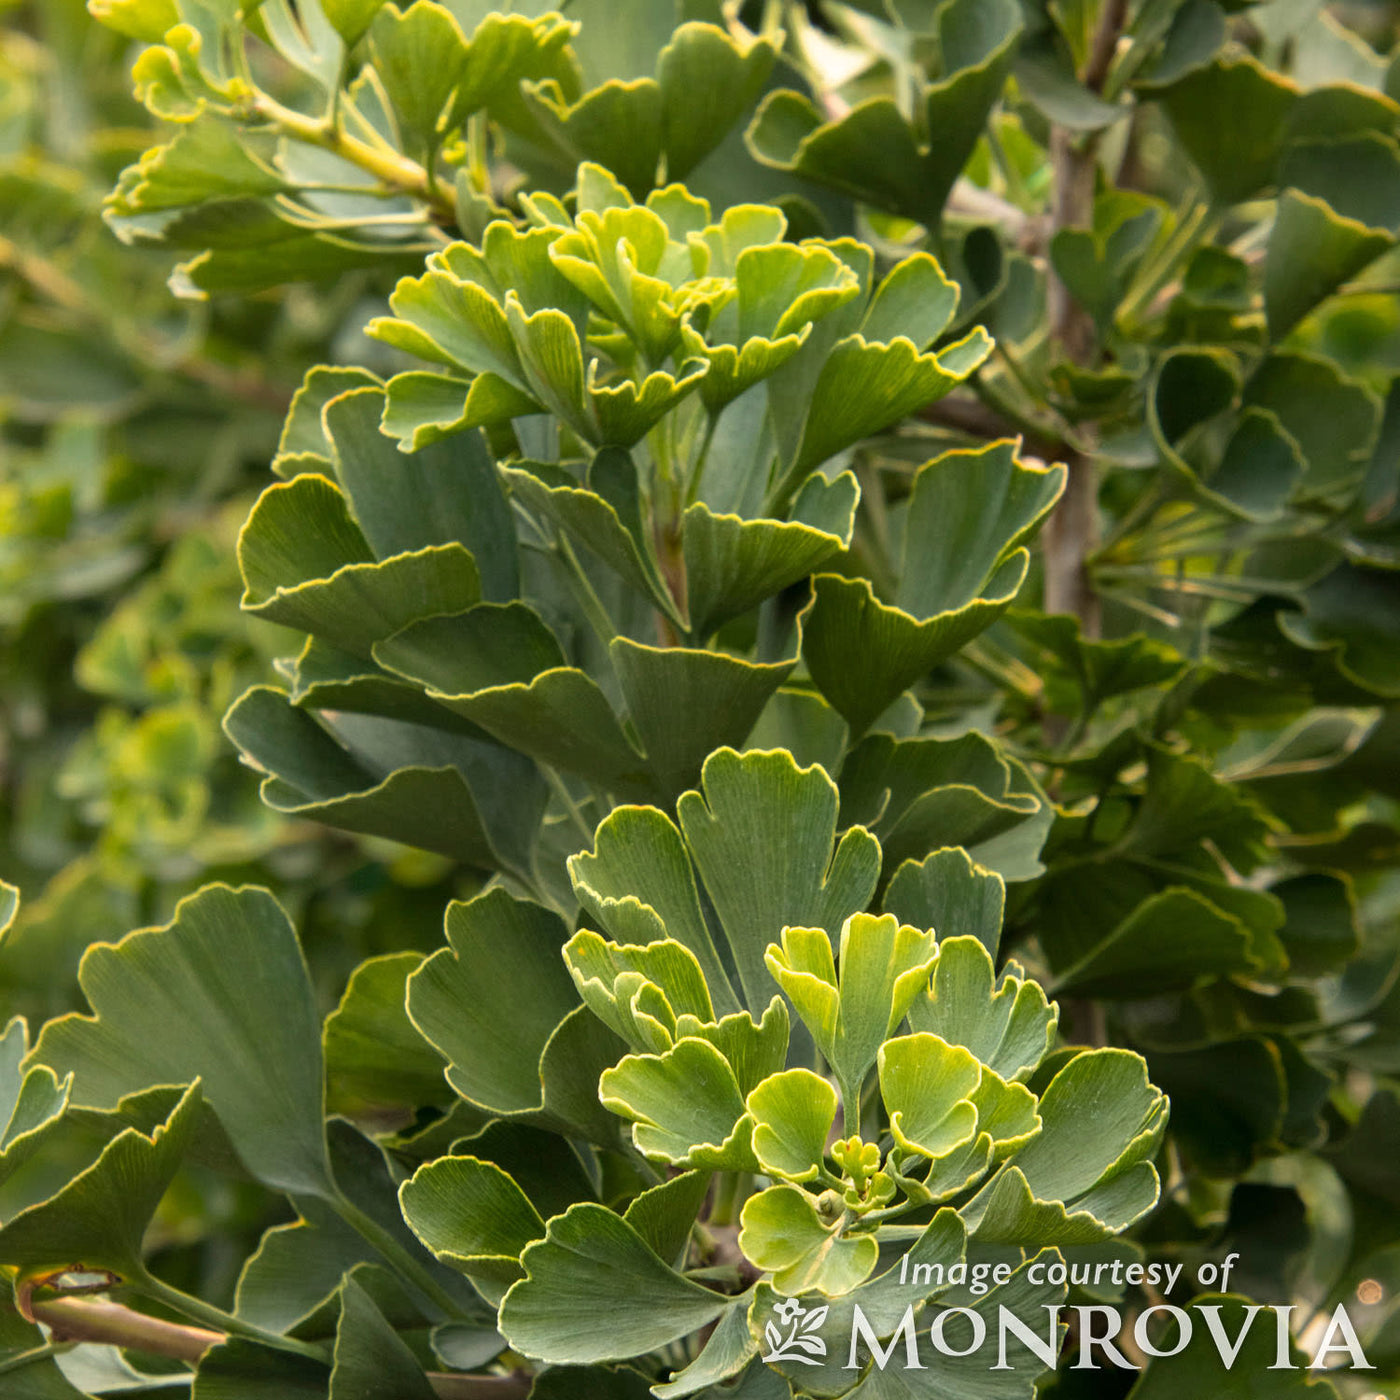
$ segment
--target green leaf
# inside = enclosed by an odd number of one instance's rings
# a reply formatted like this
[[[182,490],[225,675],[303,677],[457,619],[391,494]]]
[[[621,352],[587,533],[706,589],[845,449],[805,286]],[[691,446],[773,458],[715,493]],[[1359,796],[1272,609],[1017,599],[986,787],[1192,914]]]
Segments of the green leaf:
[[[753,1120],[753,1150],[764,1173],[795,1184],[813,1180],[822,1171],[826,1143],[835,1121],[839,1098],[829,1082],[807,1069],[797,1068],[770,1076],[752,1090],[745,1103]]]
[[[159,44],[166,33],[181,20],[174,0],[91,0],[89,11],[98,22],[129,38],[152,44]]]
[[[765,950],[785,926],[819,927],[831,935],[852,914],[867,906],[879,874],[879,848],[874,838],[861,828],[852,828],[836,843],[837,789],[820,768],[800,769],[786,752],[752,752],[742,755],[724,748],[709,756],[702,771],[701,789],[683,794],[676,805],[680,826],[730,946],[749,1009],[766,1005],[772,987],[764,962]]]
[[[882,1097],[889,1113],[891,1130],[900,1147],[937,1161],[972,1139],[978,1127],[978,1110],[970,1100],[980,1081],[982,1070],[973,1054],[930,1033],[918,1033],[885,1042],[879,1052],[879,1077]]]
[[[379,428],[387,400],[384,389],[370,387],[350,391],[331,401],[323,411],[324,428],[332,448],[335,473],[370,546],[381,560],[436,545],[460,544],[471,554],[481,578],[482,596],[491,601],[507,601],[518,592],[515,527],[482,435],[474,433],[448,446],[434,444],[407,455],[398,452]]]
[[[326,17],[344,41],[347,47],[353,47],[367,31],[385,0],[320,0],[321,7]]]
[[[620,637],[610,643],[609,652],[630,717],[643,746],[658,791],[669,801],[697,779],[707,755],[719,748],[743,744],[775,690],[791,673],[797,658],[764,665],[701,649],[651,647]]]
[[[375,646],[375,659],[389,671],[425,686],[429,695],[511,747],[541,761],[630,793],[649,788],[644,758],[632,745],[598,684],[584,671],[568,666],[557,639],[531,607],[518,602],[509,604],[483,604],[454,616],[427,617]]]
[[[1119,1232],[1148,1211],[1158,1200],[1159,1183],[1152,1161],[1166,1124],[1166,1098],[1148,1082],[1146,1065],[1140,1057],[1125,1050],[1099,1049],[1075,1055],[1053,1079],[1039,1101],[1043,1131],[1019,1150],[962,1212],[979,1240],[991,1243],[1087,1243]]]
[[[518,1259],[527,1245],[545,1235],[544,1221],[519,1186],[497,1165],[469,1156],[447,1156],[422,1166],[399,1190],[404,1217],[419,1239],[442,1261],[462,1270],[493,1305],[498,1305],[511,1284],[525,1275]]]
[[[541,776],[529,760],[493,744],[429,728],[343,715],[334,720],[336,733],[291,704],[281,691],[257,686],[241,697],[224,721],[226,730],[252,767],[266,774],[261,790],[264,803],[286,815],[320,820],[339,828],[392,839],[462,860],[478,868],[527,867],[530,846],[547,798]]]
[[[1029,558],[1022,546],[1046,516],[1064,488],[1064,467],[1029,468],[1016,459],[1014,443],[1000,442],[976,451],[948,453],[926,464],[915,477],[906,530],[906,555],[894,607],[877,600],[868,582],[819,575],[804,634],[804,656],[819,688],[857,734],[862,733],[898,694],[988,626],[1011,602],[1025,577]]]
[[[421,277],[401,279],[389,299],[396,318],[380,318],[370,322],[365,333],[411,354],[473,375],[490,373],[525,395],[531,392],[502,307],[486,289],[441,266],[432,266]]]
[[[239,1338],[231,1338],[209,1349],[200,1360],[192,1397],[197,1394],[199,1400],[327,1400],[328,1372],[324,1363]]]
[[[1044,679],[1052,661],[1062,667],[1078,692],[1082,709],[1089,710],[1103,700],[1173,680],[1185,667],[1185,660],[1175,649],[1152,638],[1139,635],[1111,641],[1090,640],[1082,636],[1079,618],[1066,615],[1047,615],[1013,608],[1006,617],[1012,629],[1036,648],[1032,665]]]
[[[1400,694],[1400,666],[1396,665],[1394,638],[1396,576],[1390,571],[1343,564],[1305,591],[1305,614],[1280,615],[1279,625],[1289,639],[1310,650],[1330,650],[1336,653],[1338,670],[1371,693],[1389,697]]]
[[[412,1109],[431,1104],[445,1105],[450,1095],[443,1076],[446,1063],[410,1022],[405,1007],[407,982],[424,960],[420,953],[403,952],[367,959],[354,970],[336,1011],[326,1018],[323,1035],[330,1112],[382,1112],[395,1108]]]
[[[682,1014],[677,1020],[677,1037],[696,1036],[714,1045],[730,1064],[742,1095],[746,1095],[768,1076],[781,1070],[786,1060],[790,1023],[785,1002],[775,994],[757,1022],[748,1012],[737,1012],[710,1023],[704,1023],[692,1016]]]
[[[900,1023],[925,986],[935,959],[933,932],[902,925],[893,915],[853,914],[844,921],[840,934],[839,977],[832,965],[830,940],[823,929],[784,928],[780,945],[770,945],[765,956],[766,965],[812,1031],[817,1045],[848,1093],[857,1094],[882,1045]]]
[[[530,397],[497,375],[487,372],[468,379],[421,371],[411,371],[395,375],[386,386],[382,429],[387,435],[400,441],[402,450],[412,452],[462,432],[481,427],[503,426],[516,417],[539,412],[540,406]]]
[[[1083,308],[1091,314],[1103,335],[1111,328],[1116,313],[1128,291],[1134,275],[1156,240],[1165,215],[1161,203],[1141,195],[1116,190],[1099,196],[1094,201],[1091,228],[1061,228],[1052,236],[1050,247],[1051,262],[1062,282]]]
[[[1165,92],[1163,102],[1176,136],[1205,179],[1214,200],[1228,205],[1248,198],[1273,182],[1289,116],[1298,98],[1298,89],[1284,78],[1271,72],[1249,53],[1238,52],[1191,72]]]
[[[1011,963],[998,978],[988,949],[976,936],[946,936],[939,941],[931,982],[925,995],[915,1000],[909,1008],[909,1021],[915,1031],[932,1033],[951,1045],[964,1047],[1005,1081],[1027,1079],[1052,1046],[1059,1017],[1058,1006],[1051,1004],[1038,984],[1025,978],[1018,965]]]
[[[0,1120],[4,1125],[0,1132],[0,1180],[5,1180],[37,1151],[44,1139],[44,1129],[58,1121],[66,1108],[71,1088],[71,1080],[59,1080],[47,1066],[35,1065],[25,1070],[22,1065],[29,1052],[28,1026],[23,1017],[14,1017],[0,1036]],[[0,906],[9,895],[12,910],[17,907],[17,891],[0,881]],[[0,936],[10,923],[6,911],[0,907]]]
[[[1017,760],[1005,758],[995,745],[980,734],[972,733],[950,740],[923,738],[898,740],[887,734],[871,734],[851,752],[841,772],[842,820],[870,824],[883,846],[886,868],[895,868],[908,856],[916,857],[932,847],[974,847],[1036,816],[1044,801],[1029,774]]]
[[[414,149],[428,155],[471,114],[523,79],[537,77],[552,68],[574,28],[553,15],[535,21],[519,15],[486,14],[468,39],[451,11],[429,0],[418,0],[404,13],[391,6],[380,10],[369,31],[376,72]]]
[[[576,219],[574,231],[563,234],[550,245],[550,255],[557,269],[587,295],[603,315],[627,330],[648,365],[662,364],[678,340],[681,313],[673,303],[671,285],[660,273],[672,246],[666,223],[650,208],[632,206],[595,211],[583,208]],[[646,150],[646,142],[638,142],[631,136],[635,149]],[[649,188],[653,177],[647,174],[645,186]]]
[[[1341,968],[1357,954],[1360,940],[1357,925],[1357,911],[1351,882],[1344,877],[1320,872],[1309,872],[1282,881],[1270,887],[1269,893],[1284,901],[1285,921],[1278,934],[1289,956],[1290,972],[1299,977],[1322,976]]]
[[[714,1012],[702,970],[693,952],[674,939],[664,939],[644,945],[610,943],[591,930],[580,929],[563,948],[566,964],[585,1003],[637,1052],[661,1052],[676,1039],[676,1015],[688,1015],[703,1023],[713,1021]]]
[[[714,149],[741,115],[748,110],[768,79],[777,53],[769,37],[738,37],[713,24],[682,23],[658,57],[656,73],[661,93],[662,144],[665,152],[667,181],[680,181]]]
[[[1147,760],[1147,791],[1120,849],[1124,853],[1140,856],[1159,856],[1192,849],[1203,839],[1212,841],[1222,856],[1236,869],[1247,874],[1267,857],[1271,820],[1249,795],[1216,777],[1204,763],[1195,757],[1175,754],[1163,748],[1152,749]]]
[[[347,392],[358,388],[378,386],[380,380],[368,371],[353,367],[318,365],[309,370],[293,397],[284,423],[272,469],[278,475],[287,479],[305,470],[327,476],[331,471],[331,447],[323,424],[322,413],[327,404]]]
[[[649,531],[645,528],[639,482],[631,455],[611,448],[598,453],[589,468],[586,488],[564,469],[550,464],[519,461],[501,470],[515,498],[578,539],[680,626],[685,620],[661,577]]]
[[[126,168],[106,207],[116,216],[130,216],[175,209],[211,200],[279,195],[290,189],[286,178],[239,139],[237,131],[220,119],[202,117],[183,127],[168,145],[153,147],[134,165]]]
[[[340,1288],[340,1316],[336,1333],[328,1400],[366,1400],[389,1389],[397,1400],[427,1400],[437,1394],[413,1354],[360,1283],[350,1275]]]
[[[660,1055],[630,1055],[602,1073],[597,1093],[605,1106],[634,1123],[633,1138],[642,1155],[676,1165],[748,1172],[757,1168],[750,1144],[751,1125],[733,1070],[721,1052],[706,1040],[686,1036]]]
[[[946,77],[920,92],[920,131],[937,134],[927,145],[912,130],[891,98],[877,97],[860,103],[839,120],[824,122],[814,105],[797,93],[784,90],[768,95],[747,133],[748,148],[759,161],[932,227],[938,226],[946,198],[981,134],[988,114],[1003,88],[1023,18],[1015,4],[958,0],[939,12],[938,30]]]
[[[0,1262],[20,1269],[22,1278],[67,1272],[109,1272],[128,1281],[146,1276],[141,1243],[150,1221],[178,1170],[199,1116],[201,1093],[196,1083],[187,1088],[165,1121],[148,1134],[127,1127],[109,1142],[96,1161],[43,1202],[11,1216],[0,1230]]]
[[[685,510],[682,541],[690,631],[697,639],[707,638],[720,625],[795,583],[850,544],[860,490],[853,474],[844,471],[833,482],[814,474],[803,487],[793,505],[789,522],[741,519],[733,514],[716,514],[700,501]]]
[[[715,1006],[721,1015],[738,1010],[739,1005],[720,960],[700,906],[693,868],[680,832],[664,813],[654,808],[623,806],[615,809],[596,830],[594,851],[575,854],[567,863],[578,901],[619,943],[646,944],[670,937],[682,944],[696,957]]]
[[[628,1359],[661,1347],[717,1319],[731,1301],[681,1277],[656,1255],[634,1228],[605,1207],[584,1203],[549,1222],[547,1238],[528,1247],[522,1259],[528,1277],[513,1286],[501,1306],[500,1327],[513,1349],[552,1364],[589,1363]]]
[[[1381,404],[1373,391],[1345,374],[1333,361],[1295,353],[1275,352],[1264,358],[1245,387],[1245,402],[1273,412],[1286,432],[1296,441],[1308,466],[1301,486],[1311,494],[1328,500],[1346,496],[1353,491],[1370,459],[1381,417]]]
[[[1371,231],[1393,232],[1400,223],[1400,202],[1393,189],[1400,172],[1400,146],[1388,131],[1364,130],[1324,139],[1305,139],[1292,142],[1283,156],[1279,182],[1296,187],[1299,193],[1321,199],[1340,219],[1359,224]]]
[[[877,1263],[878,1245],[873,1235],[842,1236],[840,1218],[825,1221],[819,1212],[817,1199],[800,1188],[786,1184],[771,1187],[747,1199],[741,1213],[740,1249],[757,1268],[773,1272],[773,1288],[791,1295],[815,1290],[832,1297],[848,1293],[866,1279]]]
[[[655,79],[644,77],[628,81],[612,80],[592,89],[574,103],[567,100],[559,83],[551,80],[524,86],[523,95],[531,116],[549,145],[567,152],[573,161],[592,161],[608,167],[631,193],[640,197],[656,185],[663,140],[663,98]]]
[[[643,1192],[632,1200],[624,1213],[624,1220],[636,1230],[661,1259],[678,1260],[688,1245],[711,1182],[710,1173],[697,1171],[673,1177]]]
[[[1078,81],[1074,57],[1063,43],[1055,42],[1049,30],[1021,44],[1015,66],[1016,81],[1030,101],[1053,122],[1075,131],[1101,131],[1123,117],[1130,110],[1126,103],[1107,101]]]
[[[47,1023],[31,1058],[74,1077],[73,1103],[101,1108],[113,1108],[124,1095],[150,1086],[202,1082],[203,1098],[215,1112],[244,1166],[266,1185],[289,1192],[326,1198],[334,1195],[324,1136],[323,1077],[319,1025],[307,970],[294,931],[275,899],[264,890],[213,885],[180,902],[170,925],[134,932],[117,945],[95,944],[83,958],[78,978],[95,1014],[66,1016]]]
[[[496,887],[468,902],[451,903],[446,914],[447,948],[438,951],[408,981],[408,1013],[420,1032],[448,1059],[447,1079],[464,1099],[499,1117],[522,1118],[557,1130],[611,1135],[611,1120],[596,1102],[597,1075],[616,1060],[622,1045],[590,1014],[570,1017],[581,1008],[560,952],[568,933],[558,915]],[[580,1098],[578,1087],[591,1077],[591,1104]]]
[[[903,336],[883,345],[857,333],[837,343],[825,361],[816,384],[797,457],[783,482],[787,490],[803,479],[808,472],[852,444],[903,419],[911,413],[945,396],[983,363],[993,350],[991,338],[979,327],[941,351],[921,353]]]
[[[746,1301],[747,1295],[742,1295],[721,1318],[695,1360],[683,1369],[675,1371],[669,1381],[653,1386],[651,1393],[659,1400],[678,1400],[702,1392],[739,1374],[758,1353],[758,1348],[750,1334]]]
[[[1394,238],[1388,231],[1374,229],[1337,213],[1324,200],[1289,188],[1281,194],[1265,267],[1265,307],[1271,338],[1281,339],[1310,311],[1394,244]]]
[[[1226,1178],[1244,1175],[1260,1159],[1277,1151],[1282,1144],[1289,1085],[1283,1057],[1274,1044],[1260,1036],[1244,1036],[1190,1049],[1152,1054],[1151,1072],[1173,1099],[1173,1140],[1193,1169],[1205,1177]]]
[[[936,850],[919,862],[908,860],[899,866],[884,895],[883,907],[904,922],[920,928],[931,928],[942,938],[968,935],[977,938],[993,956],[999,947],[1006,888],[1000,876],[979,866],[961,849]]]
[[[392,635],[418,618],[464,609],[480,599],[480,575],[473,557],[458,544],[430,546],[376,563],[369,545],[349,515],[348,503],[332,483],[318,474],[304,473],[263,493],[239,538],[239,560],[246,586],[242,606],[252,614],[318,635],[347,651],[366,657],[374,642]]]
[[[1254,949],[1250,932],[1240,920],[1225,913],[1192,889],[1173,888],[1164,890],[1137,906],[1102,942],[1055,977],[1053,991],[1099,997],[1141,997],[1184,990],[1220,976],[1258,972],[1263,966]]]
[[[252,1324],[276,1332],[305,1330],[315,1336],[325,1335],[334,1327],[333,1296],[347,1272],[354,1270],[382,1282],[387,1280],[385,1256],[328,1205],[311,1197],[297,1198],[297,1222],[266,1230],[256,1252],[246,1262],[237,1282],[236,1315]],[[460,1304],[473,1297],[469,1286],[456,1272],[435,1262],[405,1225],[397,1198],[397,1179],[380,1147],[343,1119],[331,1119],[327,1131],[333,1172],[347,1199],[413,1259]],[[417,1324],[424,1317],[441,1316],[441,1306],[406,1288],[400,1283],[375,1293],[393,1301]]]

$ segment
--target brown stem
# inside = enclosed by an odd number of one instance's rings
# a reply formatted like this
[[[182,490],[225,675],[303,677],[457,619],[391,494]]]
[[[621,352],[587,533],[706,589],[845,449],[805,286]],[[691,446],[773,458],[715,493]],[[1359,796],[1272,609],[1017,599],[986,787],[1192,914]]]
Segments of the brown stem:
[[[1119,38],[1126,22],[1129,7],[1128,0],[1106,0],[1086,60],[1082,80],[1087,87],[1096,92],[1101,91],[1117,48]]]
[[[225,1340],[224,1334],[190,1325],[174,1323],[146,1315],[108,1301],[57,1298],[32,1304],[33,1319],[50,1327],[55,1341],[91,1342],[106,1344],[196,1363],[207,1350]]]
[[[1076,614],[1087,637],[1099,636],[1101,617],[1100,603],[1088,576],[1086,562],[1098,541],[1096,465],[1090,455],[1074,451],[1065,455],[1068,472],[1066,491],[1043,532],[1046,612]],[[1060,125],[1051,133],[1051,153],[1054,175],[1053,224],[1056,229],[1087,226],[1092,220],[1095,187],[1097,136],[1078,137]],[[1051,268],[1047,289],[1051,336],[1071,362],[1087,365],[1093,355],[1096,337],[1092,317],[1075,299]],[[1106,0],[1080,78],[1092,91],[1102,90],[1127,14],[1127,0]]]
[[[926,421],[973,437],[991,440],[1020,436],[1027,451],[1045,460],[1061,460],[1069,449],[1060,438],[1034,433],[1002,416],[993,407],[977,399],[947,398],[925,407],[919,414]]]
[[[1044,610],[1048,613],[1069,613],[1079,618],[1083,634],[1090,639],[1101,635],[1101,606],[1087,569],[1086,561],[1098,543],[1097,496],[1097,473],[1093,458],[1077,452],[1064,454],[1068,473],[1065,492],[1041,533],[1044,556]]]
[[[56,1298],[33,1303],[34,1318],[50,1328],[55,1341],[101,1343],[196,1364],[210,1348],[226,1340],[225,1334],[204,1328],[164,1321],[109,1301]],[[486,1376],[434,1372],[427,1375],[435,1394],[445,1400],[521,1400],[530,1393],[531,1377],[524,1375]]]

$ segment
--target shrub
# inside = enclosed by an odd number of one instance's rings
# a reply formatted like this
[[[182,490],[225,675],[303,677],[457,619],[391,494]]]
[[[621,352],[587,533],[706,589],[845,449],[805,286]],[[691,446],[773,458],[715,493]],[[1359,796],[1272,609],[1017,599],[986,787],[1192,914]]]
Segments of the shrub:
[[[215,883],[181,902],[170,922],[88,950],[79,975],[91,1012],[8,1029],[0,1260],[14,1271],[13,1365],[39,1383],[99,1391],[89,1347],[54,1360],[29,1322],[194,1364],[196,1400],[285,1395],[1013,1396],[1083,1387],[1022,1340],[1010,1370],[942,1353],[922,1370],[887,1367],[909,1319],[1090,1305],[1183,1306],[1234,1264],[1233,1293],[1322,1315],[1352,1296],[1370,1361],[1397,1362],[1387,1291],[1397,1269],[1394,849],[1395,390],[1390,376],[1400,116],[1380,42],[1292,5],[1019,6],[1005,0],[759,7],[578,2],[564,16],[431,0],[269,0],[249,13],[195,0],[91,0],[97,18],[134,41],[137,95],[177,132],[122,173],[105,215],[121,240],[178,255],[176,293],[248,306],[308,279],[345,299],[333,362],[308,368],[237,546],[245,612],[292,638],[272,683],[245,690],[223,722],[275,814],[434,854],[459,883],[440,947],[361,960],[325,1022],[293,925],[266,890]],[[224,1296],[142,1239],[176,1178],[209,1191],[231,1175],[242,1203],[192,1214],[214,1243],[271,1223]],[[1205,1333],[1148,1361],[1133,1394],[1333,1392],[1256,1354],[1218,1369]],[[1165,1294],[1119,1270],[1174,1260]],[[1048,1282],[1045,1250],[1094,1281]],[[64,1295],[121,1289],[119,1310]]]

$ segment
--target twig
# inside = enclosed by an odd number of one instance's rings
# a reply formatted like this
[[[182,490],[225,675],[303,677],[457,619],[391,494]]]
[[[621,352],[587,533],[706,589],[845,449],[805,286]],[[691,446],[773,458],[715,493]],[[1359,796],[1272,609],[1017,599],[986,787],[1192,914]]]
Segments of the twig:
[[[85,1342],[109,1345],[196,1364],[209,1349],[227,1340],[225,1334],[204,1328],[165,1321],[109,1301],[56,1298],[33,1303],[34,1318],[50,1329],[56,1342]],[[436,1395],[445,1400],[523,1400],[532,1385],[531,1377],[521,1374],[482,1376],[432,1371],[427,1377]]]
[[[990,405],[980,400],[950,397],[928,406],[919,414],[926,421],[973,437],[991,440],[1020,436],[1027,451],[1045,460],[1062,458],[1069,449],[1063,440],[1022,423],[1014,422],[999,413]]]
[[[174,1323],[146,1315],[109,1301],[56,1298],[32,1304],[35,1320],[48,1326],[57,1341],[101,1343],[172,1358],[194,1364],[212,1347],[226,1340],[224,1334],[191,1325]]]

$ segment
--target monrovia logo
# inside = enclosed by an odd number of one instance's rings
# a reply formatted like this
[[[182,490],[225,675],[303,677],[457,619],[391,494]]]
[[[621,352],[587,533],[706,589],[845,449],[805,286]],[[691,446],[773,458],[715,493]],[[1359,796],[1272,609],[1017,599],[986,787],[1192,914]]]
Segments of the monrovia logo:
[[[1003,1305],[996,1312],[995,1360],[987,1369],[995,1371],[1017,1370],[1013,1356],[1029,1355],[1036,1371],[1059,1369],[1063,1314],[1076,1314],[1077,1357],[1072,1369],[1101,1369],[1103,1361],[1125,1371],[1142,1369],[1117,1344],[1124,1331],[1124,1316],[1112,1305],[1043,1305],[1045,1317],[1040,1332]],[[1196,1302],[1188,1309],[1162,1303],[1140,1310],[1131,1319],[1130,1332],[1139,1354],[1148,1358],[1175,1356],[1190,1346],[1199,1317],[1224,1369],[1234,1369],[1259,1314],[1273,1313],[1271,1371],[1300,1369],[1292,1358],[1292,1306],[1247,1304],[1234,1336],[1222,1316],[1223,1304]],[[827,1355],[827,1342],[816,1333],[829,1316],[829,1306],[808,1309],[794,1297],[778,1302],[764,1328],[769,1350],[760,1359],[769,1364],[795,1362],[809,1366],[822,1366]],[[845,1370],[861,1370],[867,1357],[882,1371],[899,1355],[905,1370],[927,1369],[912,1303],[882,1346],[878,1331],[859,1304],[853,1306]],[[966,1358],[989,1346],[988,1318],[979,1310],[955,1305],[934,1311],[926,1332],[935,1353],[950,1358]],[[1334,1353],[1344,1354],[1351,1369],[1373,1370],[1344,1306],[1337,1306],[1316,1348],[1309,1369],[1331,1368]],[[1164,1336],[1155,1323],[1159,1317],[1174,1321],[1175,1336]]]
[[[808,1310],[796,1298],[788,1298],[774,1307],[773,1312],[785,1328],[790,1329],[785,1337],[776,1322],[769,1320],[765,1328],[765,1336],[770,1349],[762,1358],[763,1362],[795,1361],[807,1365],[820,1365],[826,1354],[826,1343],[821,1337],[813,1335],[826,1319],[830,1308],[826,1306]]]

